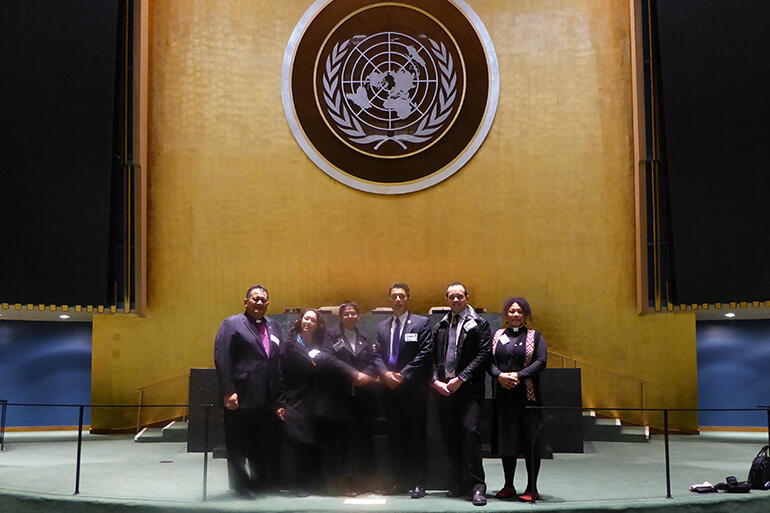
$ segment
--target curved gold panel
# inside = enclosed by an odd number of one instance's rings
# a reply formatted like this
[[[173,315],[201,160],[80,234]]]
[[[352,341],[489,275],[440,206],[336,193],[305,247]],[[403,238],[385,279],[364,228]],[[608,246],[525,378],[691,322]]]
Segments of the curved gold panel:
[[[372,195],[344,186],[320,172],[297,145],[285,121],[280,95],[282,61],[287,39],[308,5],[306,1],[168,1],[151,3],[150,125],[148,223],[148,317],[95,315],[93,327],[93,402],[135,402],[137,388],[212,363],[213,339],[222,318],[240,310],[246,287],[258,282],[269,288],[273,313],[289,307],[329,305],[353,298],[365,309],[386,304],[387,286],[396,279],[410,283],[415,312],[442,303],[445,286],[456,279],[469,285],[472,304],[498,312],[506,295],[526,295],[533,307],[535,327],[542,330],[551,350],[647,381],[646,404],[650,407],[697,407],[694,313],[690,312],[639,316],[635,308],[634,188],[629,10],[626,2],[477,0],[468,2],[484,22],[499,51],[501,94],[495,122],[482,148],[460,173],[429,189],[403,196]],[[637,394],[619,394],[613,384],[596,379],[584,387],[585,403],[594,406],[636,406]],[[132,426],[136,420],[132,412],[96,410],[91,420],[94,427]],[[676,415],[670,420],[674,427],[694,429],[695,418]]]

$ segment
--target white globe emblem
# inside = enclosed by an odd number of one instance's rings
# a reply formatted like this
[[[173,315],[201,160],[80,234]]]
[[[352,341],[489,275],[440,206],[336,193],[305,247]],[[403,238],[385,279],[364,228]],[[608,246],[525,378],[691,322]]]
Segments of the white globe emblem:
[[[427,47],[411,36],[395,32],[383,32],[368,36],[357,36],[335,44],[325,63],[325,71],[323,76],[324,100],[329,115],[338,129],[346,135],[349,141],[377,152],[386,142],[393,142],[408,151],[409,144],[426,143],[437,136],[450,114],[456,98],[456,77],[453,60],[444,44],[425,37]]]
[[[363,123],[375,129],[395,130],[408,127],[420,118],[407,122],[416,112],[421,118],[435,100],[437,89],[437,68],[430,53],[417,40],[406,35],[392,32],[385,32],[368,37],[356,45],[346,58],[342,70],[342,88],[348,108]]]

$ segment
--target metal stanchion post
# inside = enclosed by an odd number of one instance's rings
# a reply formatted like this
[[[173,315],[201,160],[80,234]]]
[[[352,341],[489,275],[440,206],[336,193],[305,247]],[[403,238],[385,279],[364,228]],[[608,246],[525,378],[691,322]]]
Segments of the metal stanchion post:
[[[75,495],[79,494],[80,474],[81,458],[82,438],[83,424],[84,410],[84,406],[80,404],[79,409],[79,421],[78,434],[77,453],[76,470]]]
[[[0,451],[4,451],[4,437],[6,425],[6,415],[7,405],[8,401],[4,399],[0,400],[0,404],[2,404],[2,412],[0,415]],[[770,416],[770,410],[769,413]]]
[[[204,451],[203,474],[203,501],[205,502],[207,499],[207,476],[208,454],[209,432],[209,424],[210,412],[212,405],[205,406],[205,418],[204,441]]]
[[[664,437],[666,448],[666,498],[671,500],[671,466],[670,468],[671,460],[669,459],[668,448],[668,410],[663,410],[663,421]]]

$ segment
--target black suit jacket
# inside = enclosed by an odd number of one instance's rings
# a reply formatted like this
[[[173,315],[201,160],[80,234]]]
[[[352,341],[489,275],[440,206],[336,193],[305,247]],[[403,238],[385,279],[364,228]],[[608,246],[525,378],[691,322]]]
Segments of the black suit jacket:
[[[268,357],[253,321],[243,313],[225,318],[215,338],[214,359],[222,397],[238,393],[239,408],[252,409],[270,407],[277,398],[278,390],[278,372],[279,350],[282,338],[281,329],[277,322],[265,316],[270,342],[270,352]]]
[[[460,329],[457,346],[457,355],[455,367],[456,375],[464,382],[460,389],[464,389],[482,398],[484,394],[484,379],[489,360],[492,339],[490,327],[487,321],[471,310],[471,317],[467,318]],[[444,382],[448,381],[445,372],[446,353],[448,344],[448,336],[451,312],[433,327],[434,353],[434,369],[433,378]]]
[[[366,337],[357,330],[356,350],[353,354],[340,326],[329,330],[321,350],[328,358],[316,358],[321,370],[321,390],[318,402],[318,410],[319,416],[339,421],[346,422],[353,420],[356,409],[356,401],[366,400],[371,393],[371,386],[357,387],[352,384],[359,371],[376,378],[382,364],[379,353]]]
[[[326,334],[319,334],[310,345],[299,342],[297,334],[290,333],[286,341],[281,347],[280,364],[280,389],[279,406],[285,408],[285,434],[291,442],[307,443],[314,443],[316,434],[318,401],[320,389],[320,378],[322,370],[330,365],[332,358],[320,350]]]
[[[391,368],[387,365],[392,325],[394,321],[393,315],[377,324],[377,338],[382,367],[380,369],[381,373],[391,370],[401,373],[405,379],[405,384],[423,384],[430,380],[431,373],[433,346],[433,340],[428,318],[423,316],[415,315],[409,312],[406,321],[406,325],[402,331],[398,356],[395,367]],[[416,340],[410,340],[415,337],[406,334],[416,335]]]

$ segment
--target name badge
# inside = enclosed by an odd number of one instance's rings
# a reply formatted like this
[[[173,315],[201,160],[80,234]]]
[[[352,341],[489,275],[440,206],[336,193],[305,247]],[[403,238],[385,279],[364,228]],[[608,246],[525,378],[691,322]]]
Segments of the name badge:
[[[416,333],[406,333],[405,335],[404,333],[404,338],[405,342],[417,342],[418,340],[418,334]]]
[[[477,324],[475,320],[472,319],[470,320],[464,324],[464,329],[465,331],[469,331],[475,327],[477,326]]]
[[[344,347],[344,342],[343,340],[339,340],[333,345],[333,349],[336,351],[338,351]]]
[[[276,345],[280,345],[280,341],[278,337],[274,335],[270,335],[270,340],[276,344]]]
[[[321,351],[318,349],[314,348],[308,352],[308,356],[312,359],[314,359]]]
[[[498,343],[505,345],[506,344],[510,342],[510,340],[507,334],[502,334],[498,339]]]

